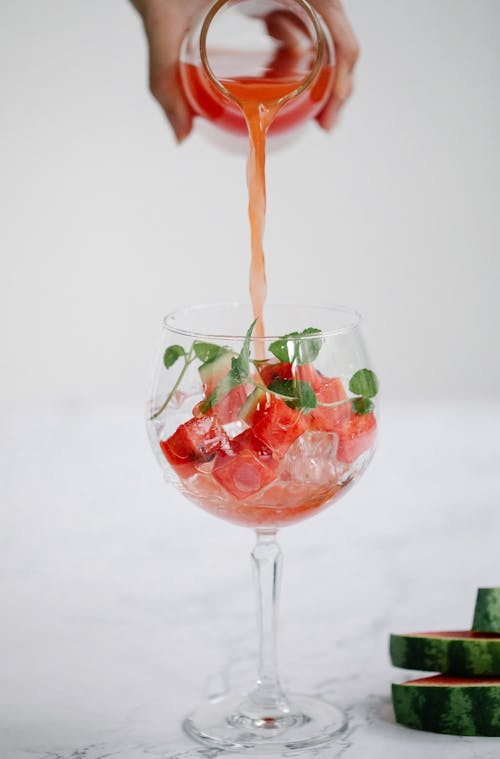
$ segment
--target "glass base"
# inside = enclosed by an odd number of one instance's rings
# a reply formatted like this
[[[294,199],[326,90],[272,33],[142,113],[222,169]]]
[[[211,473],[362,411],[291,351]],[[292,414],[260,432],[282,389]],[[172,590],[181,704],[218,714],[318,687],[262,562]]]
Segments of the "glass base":
[[[319,699],[307,696],[297,695],[292,697],[289,709],[278,716],[252,715],[242,708],[243,696],[229,695],[207,703],[196,710],[184,720],[183,726],[186,733],[200,743],[214,748],[247,750],[263,748],[302,749],[326,744],[334,737],[344,731],[347,726],[347,717],[339,708]]]

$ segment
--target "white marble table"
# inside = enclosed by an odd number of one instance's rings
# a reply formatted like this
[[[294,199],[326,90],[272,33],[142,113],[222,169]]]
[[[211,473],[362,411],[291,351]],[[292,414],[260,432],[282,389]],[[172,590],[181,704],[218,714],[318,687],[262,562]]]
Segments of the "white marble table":
[[[220,756],[218,752],[204,750],[183,736],[180,720],[204,694],[222,690],[229,682],[250,685],[253,674],[256,630],[248,555],[254,541],[251,532],[217,520],[189,504],[163,482],[145,438],[140,409],[107,411],[78,407],[3,415],[0,439],[1,499],[0,568],[0,759],[170,759]],[[391,680],[407,675],[391,668],[387,654],[388,632],[467,627],[471,621],[476,586],[500,583],[500,406],[457,403],[386,408],[380,450],[364,480],[341,502],[318,517],[282,531],[285,567],[281,609],[280,656],[283,679],[291,689],[319,692],[345,708],[351,721],[347,733],[326,749],[304,752],[300,756],[351,759],[499,759],[500,739],[446,737],[409,730],[395,725],[389,698]]]

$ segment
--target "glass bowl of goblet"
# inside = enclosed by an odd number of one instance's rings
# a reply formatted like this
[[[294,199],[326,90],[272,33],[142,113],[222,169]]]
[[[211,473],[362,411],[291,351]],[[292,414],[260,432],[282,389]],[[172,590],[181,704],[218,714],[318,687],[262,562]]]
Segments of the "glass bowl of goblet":
[[[377,378],[371,366],[360,329],[360,316],[351,309],[335,306],[266,305],[263,337],[256,337],[251,306],[231,303],[182,309],[167,315],[147,412],[147,427],[151,445],[165,476],[187,499],[216,517],[256,530],[257,542],[251,555],[257,582],[258,604],[259,652],[256,685],[249,694],[233,693],[201,705],[183,723],[188,734],[203,744],[217,748],[237,749],[268,748],[298,749],[325,744],[346,727],[345,715],[334,705],[306,695],[289,695],[283,690],[277,670],[276,649],[277,606],[282,554],[276,539],[278,529],[315,515],[339,499],[359,479],[373,456],[377,432]]]

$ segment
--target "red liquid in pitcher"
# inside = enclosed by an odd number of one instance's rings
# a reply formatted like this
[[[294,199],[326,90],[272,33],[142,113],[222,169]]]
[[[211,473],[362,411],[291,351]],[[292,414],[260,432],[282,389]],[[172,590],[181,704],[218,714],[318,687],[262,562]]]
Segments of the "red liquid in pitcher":
[[[222,128],[239,135],[247,135],[246,121],[238,105],[226,97],[213,84],[203,68],[188,63],[180,62],[180,72],[183,86],[193,111]],[[280,111],[270,129],[270,134],[280,134],[304,123],[319,113],[330,90],[333,74],[333,66],[324,66],[313,85],[287,103]],[[252,98],[262,103],[269,103],[284,96],[300,85],[304,78],[277,77],[272,71],[263,77],[254,77],[222,78],[223,83],[232,82],[232,90],[246,90]]]

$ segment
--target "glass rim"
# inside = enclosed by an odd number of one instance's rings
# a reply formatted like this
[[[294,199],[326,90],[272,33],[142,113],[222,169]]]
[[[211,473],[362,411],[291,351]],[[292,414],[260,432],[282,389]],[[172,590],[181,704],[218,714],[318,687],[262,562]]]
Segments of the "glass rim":
[[[317,42],[317,52],[315,60],[310,72],[295,89],[273,102],[283,105],[303,92],[314,82],[322,66],[325,47],[325,35],[317,12],[307,0],[293,0],[303,8],[310,19],[316,34]],[[202,65],[213,85],[226,97],[241,105],[237,97],[230,92],[215,75],[208,59],[207,46],[208,31],[214,18],[223,7],[232,1],[230,0],[216,0],[205,16],[200,34],[200,54]]]
[[[197,339],[201,341],[211,340],[240,341],[245,340],[246,334],[237,335],[226,333],[216,333],[212,331],[202,332],[198,330],[192,330],[172,325],[171,321],[178,315],[219,308],[233,309],[244,307],[251,308],[251,304],[237,301],[222,301],[218,302],[187,306],[178,308],[168,313],[163,319],[163,328],[172,333]],[[351,333],[358,328],[362,320],[362,316],[359,311],[349,306],[334,304],[324,304],[271,302],[267,304],[265,308],[307,309],[307,308],[340,313],[351,318],[349,322],[342,326],[323,329],[309,335],[301,336],[300,340],[305,341],[332,336]],[[283,334],[267,334],[263,336],[252,335],[252,341],[265,342],[282,338]]]

